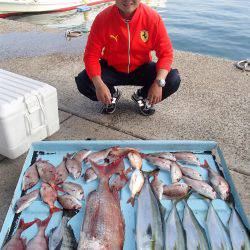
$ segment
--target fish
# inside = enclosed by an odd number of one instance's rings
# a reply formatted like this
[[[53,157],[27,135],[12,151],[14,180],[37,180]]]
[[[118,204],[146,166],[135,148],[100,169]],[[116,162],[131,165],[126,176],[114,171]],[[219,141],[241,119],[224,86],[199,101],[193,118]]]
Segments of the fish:
[[[26,248],[26,240],[22,238],[21,237],[22,232],[33,225],[33,224],[37,223],[38,220],[36,218],[35,220],[31,222],[25,223],[23,219],[21,219],[17,229],[15,233],[10,240],[6,243],[2,249],[3,250],[25,250]]]
[[[69,210],[73,209],[80,210],[82,206],[82,202],[80,201],[72,195],[68,194],[64,194],[62,195],[58,195],[58,198],[57,199],[64,209],[69,209]]]
[[[191,179],[187,177],[183,176],[183,179],[187,185],[191,186],[192,189],[201,195],[213,200],[214,199],[216,199],[216,195],[217,196],[215,191],[210,185],[203,181]]]
[[[201,174],[196,170],[188,167],[184,167],[179,164],[178,165],[179,167],[183,175],[184,175],[189,178],[202,181],[203,179]]]
[[[108,161],[112,161],[118,158],[128,156],[126,155],[130,152],[136,152],[140,153],[139,152],[137,149],[133,148],[126,147],[122,147],[116,146],[118,147],[115,147],[111,150],[106,158]]]
[[[23,177],[22,186],[22,190],[25,191],[31,188],[36,185],[39,181],[39,176],[37,170],[36,163],[35,163],[31,165],[26,171]]]
[[[142,189],[144,182],[144,176],[141,170],[139,170],[136,168],[133,172],[130,180],[129,187],[129,188],[131,192],[131,196],[128,200],[127,203],[131,203],[132,206],[134,206],[134,203],[136,194],[140,193],[141,189]]]
[[[152,187],[155,194],[160,201],[162,198],[163,193],[163,189],[164,183],[160,180],[158,178],[159,171],[156,171],[152,174],[154,178],[153,179],[151,182],[151,187]]]
[[[88,167],[90,168],[87,168],[85,172],[84,177],[85,182],[89,182],[93,180],[97,179],[97,176],[95,172],[92,167]]]
[[[206,236],[203,229],[200,225],[192,211],[188,205],[185,200],[184,214],[183,219],[183,227],[185,231],[186,237],[186,242],[187,250],[192,250],[196,249],[203,250],[207,250],[209,249],[207,241]]]
[[[201,166],[201,164],[199,160],[194,153],[190,152],[175,152],[173,153],[175,157],[178,162],[182,162],[186,164],[197,165],[197,166]]]
[[[163,222],[162,217],[161,211],[160,204],[153,191],[149,181],[149,173],[144,173],[145,179],[142,189],[138,198],[138,204],[136,216],[136,244],[138,250],[152,250],[150,249],[159,250],[163,250],[164,244]]]
[[[79,200],[82,200],[84,197],[84,192],[83,187],[79,184],[72,182],[64,182],[62,186],[64,191],[67,193],[72,195]]]
[[[32,202],[36,200],[39,196],[39,190],[34,190],[29,193],[23,196],[18,199],[14,206],[14,209],[15,213],[19,213],[23,211],[26,208],[30,206]]]
[[[64,214],[58,227],[52,229],[49,236],[48,242],[48,246],[49,250],[73,250],[77,249],[77,243],[72,229],[70,225],[68,225],[68,221],[72,218]]]
[[[134,150],[135,151],[130,151],[127,155],[128,158],[130,163],[133,168],[138,168],[136,169],[141,170],[142,166],[142,160],[141,156],[139,152]]]
[[[157,152],[155,153],[141,154],[143,158],[144,158],[148,156],[150,157],[151,156],[159,158],[161,158],[172,161],[176,161],[176,159],[174,155],[175,154],[173,154],[169,152]]]
[[[88,156],[85,160],[85,162],[89,162],[91,161],[95,162],[102,161],[107,157],[110,152],[111,151],[116,149],[118,147],[116,146],[114,147],[110,147],[97,152],[93,152],[90,154]]]
[[[166,171],[170,171],[170,168],[172,161],[165,159],[153,156],[148,156],[144,158],[149,162],[149,163],[154,165],[161,169],[162,170]]]
[[[60,184],[64,182],[67,178],[69,174],[69,173],[66,167],[66,158],[64,157],[61,163],[57,166],[56,171],[55,185],[56,184]]]
[[[73,160],[74,159],[80,162],[84,162],[82,161],[88,157],[88,155],[90,155],[92,151],[91,151],[87,149],[83,149],[79,151],[73,156]]]
[[[124,240],[125,236],[125,228],[124,219],[120,207],[120,203],[114,196],[109,186],[109,180],[112,175],[120,172],[119,165],[122,159],[120,158],[106,166],[99,165],[91,160],[91,164],[93,168],[97,174],[99,178],[99,183],[97,189],[91,192],[88,196],[86,202],[86,206],[82,229],[80,233],[80,238],[77,250],[119,250],[123,249]]]
[[[228,224],[229,232],[233,249],[236,250],[242,250],[242,249],[246,250],[250,250],[250,240],[249,233],[242,222],[240,217],[234,207],[231,207],[232,209]]]
[[[188,185],[184,183],[175,183],[173,184],[168,186],[166,185],[163,186],[163,194],[162,198],[174,200],[181,199],[187,196],[188,193],[190,189]]]
[[[224,201],[228,200],[230,193],[230,187],[226,180],[219,174],[212,169],[210,167],[207,161],[205,160],[203,165],[201,166],[206,169],[207,169],[209,177],[209,180],[211,184],[215,190],[219,195],[221,199],[226,200]]]
[[[49,205],[50,209],[50,213],[52,214],[52,213],[57,211],[61,211],[61,209],[56,207],[54,204],[57,199],[58,193],[57,195],[57,191],[53,189],[50,185],[46,183],[42,183],[40,191],[41,197],[43,201],[44,202]]]
[[[173,202],[173,205],[169,215],[165,222],[165,250],[184,250],[186,249],[186,245],[185,234],[179,215],[176,208],[176,204],[177,203]]]
[[[208,210],[206,219],[206,223],[208,231],[208,236],[210,241],[210,245],[212,250],[219,250],[217,249],[226,250],[232,250],[232,247],[228,232],[226,231],[225,227],[216,212],[212,204],[212,202],[211,201]]]
[[[80,178],[82,171],[82,162],[75,160],[77,159],[71,158],[68,154],[66,161],[66,167],[70,175],[75,179],[76,179]]]
[[[180,181],[182,177],[182,172],[180,167],[177,163],[173,162],[172,162],[170,166],[170,171],[171,179],[172,183],[175,183]]]
[[[114,190],[119,191],[126,185],[129,180],[127,174],[131,172],[132,170],[132,168],[131,167],[126,170],[125,169],[124,161],[121,161],[120,165],[122,166],[119,166],[121,170],[119,174],[111,181],[110,186],[110,187],[112,191]]]
[[[33,238],[27,243],[26,250],[35,250],[33,249],[40,250],[47,250],[48,248],[47,239],[45,235],[45,231],[50,220],[52,216],[52,214],[50,214],[45,220],[41,221],[39,219],[38,226],[38,231],[37,235]]]
[[[52,164],[47,161],[39,159],[35,164],[36,164],[39,175],[43,182],[45,182],[49,184],[54,183],[56,178],[56,168]]]

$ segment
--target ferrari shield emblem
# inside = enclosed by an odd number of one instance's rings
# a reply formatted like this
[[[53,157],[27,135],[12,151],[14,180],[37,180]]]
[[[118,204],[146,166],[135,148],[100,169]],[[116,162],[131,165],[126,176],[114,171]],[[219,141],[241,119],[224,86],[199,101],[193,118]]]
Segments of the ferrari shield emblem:
[[[142,30],[140,34],[140,36],[143,42],[147,42],[149,37],[148,31],[144,30]]]

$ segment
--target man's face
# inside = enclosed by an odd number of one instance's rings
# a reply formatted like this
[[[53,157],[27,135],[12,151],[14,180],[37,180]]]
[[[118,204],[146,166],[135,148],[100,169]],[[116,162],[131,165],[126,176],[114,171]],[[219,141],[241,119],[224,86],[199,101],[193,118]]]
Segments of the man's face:
[[[139,6],[140,0],[116,0],[116,4],[119,9],[122,13],[123,14],[125,14],[125,16],[129,16],[129,15],[133,14],[137,7]]]

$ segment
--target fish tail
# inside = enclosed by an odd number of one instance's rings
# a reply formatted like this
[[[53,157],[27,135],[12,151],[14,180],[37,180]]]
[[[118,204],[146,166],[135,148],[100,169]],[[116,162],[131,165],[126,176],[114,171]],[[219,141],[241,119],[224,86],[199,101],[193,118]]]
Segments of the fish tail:
[[[25,230],[30,227],[34,224],[40,221],[38,220],[40,219],[36,219],[30,222],[25,223],[23,219],[21,219],[18,227],[20,229]]]
[[[97,175],[101,177],[101,178],[105,178],[109,179],[114,173],[119,173],[120,171],[120,164],[123,159],[123,157],[119,157],[119,158],[112,162],[108,165],[98,165],[98,164],[91,160],[90,160],[92,168],[93,168]]]
[[[210,169],[210,167],[207,161],[208,160],[204,160],[204,163],[199,166],[206,169]]]
[[[150,178],[152,176],[158,176],[158,174],[160,170],[161,169],[157,168],[151,171],[142,171],[145,177]]]
[[[52,213],[50,213],[48,217],[43,220],[39,220],[38,222],[38,226],[41,227],[47,227],[48,224],[52,216]]]
[[[132,207],[134,207],[135,198],[134,197],[130,197],[127,202],[127,203],[131,203]]]
[[[51,207],[50,208],[50,215],[54,214],[53,213],[62,211],[62,209],[55,206]]]

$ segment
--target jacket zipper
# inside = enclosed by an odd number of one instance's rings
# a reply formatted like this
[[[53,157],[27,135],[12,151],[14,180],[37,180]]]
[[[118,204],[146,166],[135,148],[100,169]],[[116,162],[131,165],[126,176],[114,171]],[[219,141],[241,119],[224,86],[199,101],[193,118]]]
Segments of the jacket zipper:
[[[127,20],[126,23],[128,31],[128,73],[130,73],[130,30],[129,23]]]

